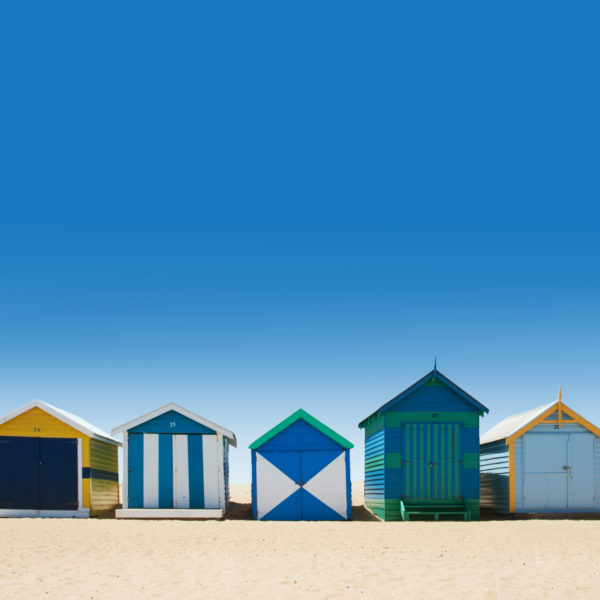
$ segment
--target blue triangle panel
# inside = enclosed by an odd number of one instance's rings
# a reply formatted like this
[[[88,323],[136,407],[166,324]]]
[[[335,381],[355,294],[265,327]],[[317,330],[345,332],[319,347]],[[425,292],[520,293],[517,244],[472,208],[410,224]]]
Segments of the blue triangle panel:
[[[330,451],[321,450],[319,451],[314,451],[302,452],[302,482],[307,483],[314,476],[341,454],[345,451],[343,450],[336,450]]]
[[[307,491],[301,488],[302,496],[302,520],[346,520],[341,515],[323,503]]]
[[[280,451],[263,451],[261,450],[257,452],[266,459],[296,483],[300,482],[301,473],[300,466],[301,465],[299,452]]]
[[[339,444],[300,418],[258,448],[260,450],[337,450],[342,449]]]
[[[292,494],[278,505],[266,514],[261,520],[295,521],[301,520],[302,516],[302,510],[301,508],[302,498],[301,494],[303,490],[299,489]]]

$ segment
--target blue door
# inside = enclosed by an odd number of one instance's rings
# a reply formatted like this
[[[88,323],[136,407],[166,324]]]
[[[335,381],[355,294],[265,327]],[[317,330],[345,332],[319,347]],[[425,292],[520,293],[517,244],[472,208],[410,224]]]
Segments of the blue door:
[[[40,510],[78,510],[77,439],[40,438],[39,471],[39,488],[40,492],[39,505]]]
[[[34,438],[2,436],[0,440],[0,509],[39,509],[39,438]]]
[[[258,461],[263,457],[273,466],[261,471],[257,479],[258,511],[260,519],[269,520],[338,520],[344,517],[334,511],[313,494],[303,488],[321,471],[339,455],[341,450],[321,450],[317,451],[273,451],[261,452]],[[274,496],[277,500],[275,506],[273,500]],[[263,493],[265,498],[263,502]]]
[[[11,437],[0,437],[0,508],[44,510],[77,510],[78,504],[77,439],[69,439]]]

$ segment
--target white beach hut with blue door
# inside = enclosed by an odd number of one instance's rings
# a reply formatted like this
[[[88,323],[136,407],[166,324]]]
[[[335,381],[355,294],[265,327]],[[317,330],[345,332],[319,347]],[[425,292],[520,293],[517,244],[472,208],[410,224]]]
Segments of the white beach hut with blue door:
[[[270,430],[250,445],[252,465],[252,501],[254,518],[261,520],[345,520],[351,518],[350,450],[354,445],[301,408]]]
[[[236,446],[236,438],[232,432],[174,403],[170,403],[113,429],[112,434],[123,433],[123,461],[126,466],[123,481],[123,509],[116,511],[116,518],[223,518],[227,507],[229,492],[228,450],[230,445]]]
[[[481,437],[481,460],[480,465],[481,507],[501,514],[574,513],[600,513],[600,430],[595,426],[562,402],[561,391],[556,401],[504,419]]]

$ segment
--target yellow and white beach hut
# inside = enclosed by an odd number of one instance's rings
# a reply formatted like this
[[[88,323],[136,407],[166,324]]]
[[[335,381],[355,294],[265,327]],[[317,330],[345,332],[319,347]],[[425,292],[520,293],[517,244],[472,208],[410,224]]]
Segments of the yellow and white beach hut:
[[[121,444],[111,436],[77,416],[46,403],[36,400],[0,418],[0,516],[21,517],[84,517],[93,516],[114,509],[119,502],[118,465],[118,448]]]

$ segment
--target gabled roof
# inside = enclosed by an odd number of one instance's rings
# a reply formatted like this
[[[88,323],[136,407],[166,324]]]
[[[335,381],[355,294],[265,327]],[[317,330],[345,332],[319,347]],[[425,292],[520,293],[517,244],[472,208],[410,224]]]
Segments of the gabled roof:
[[[359,423],[359,427],[364,427],[367,421],[381,413],[387,411],[429,381],[435,379],[439,380],[482,413],[490,410],[474,398],[441,373],[437,368],[435,368],[422,378],[389,401]]]
[[[302,409],[299,409],[259,438],[248,447],[251,449],[257,449],[292,424],[299,420],[303,420],[336,443],[346,449],[355,447],[352,443],[337,433]]]
[[[98,439],[121,447],[122,443],[115,439],[105,432],[79,417],[40,400],[35,400],[0,418],[0,424],[5,423],[34,408],[38,408],[91,438]]]
[[[522,435],[537,425],[541,423],[559,409],[571,418],[564,421],[565,424],[571,422],[576,422],[600,437],[600,429],[590,423],[569,407],[564,404],[560,399],[556,401],[519,414],[507,417],[487,432],[481,438],[480,443],[485,444],[502,440],[509,442]]]
[[[202,417],[191,411],[180,406],[175,403],[171,402],[157,409],[112,429],[111,432],[114,435],[121,432],[129,430],[137,426],[172,410],[204,426],[214,430],[228,438],[232,446],[236,447],[237,441],[234,433],[229,430],[222,427],[207,419]]]

